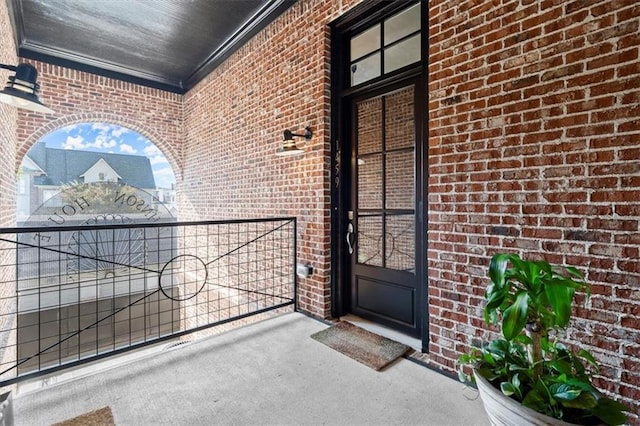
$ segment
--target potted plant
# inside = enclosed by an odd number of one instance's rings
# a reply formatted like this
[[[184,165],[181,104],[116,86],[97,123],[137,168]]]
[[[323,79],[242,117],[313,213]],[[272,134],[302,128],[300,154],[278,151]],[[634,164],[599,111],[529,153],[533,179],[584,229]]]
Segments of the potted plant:
[[[591,376],[599,370],[593,356],[584,349],[575,351],[558,341],[571,320],[572,305],[576,291],[584,292],[589,298],[590,288],[577,268],[554,266],[545,261],[522,260],[517,254],[500,253],[492,257],[489,268],[490,285],[486,289],[485,323],[499,325],[503,336],[461,355],[459,375],[462,381],[476,383],[490,420],[494,425],[533,424],[622,424],[626,422],[628,407],[602,395],[592,384]],[[473,375],[468,375],[469,367],[473,367]]]

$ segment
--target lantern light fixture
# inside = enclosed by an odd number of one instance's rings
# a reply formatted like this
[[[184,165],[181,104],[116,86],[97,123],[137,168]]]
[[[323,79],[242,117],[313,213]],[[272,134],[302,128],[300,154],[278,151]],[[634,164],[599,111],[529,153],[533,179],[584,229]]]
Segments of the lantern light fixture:
[[[15,75],[9,76],[6,87],[0,93],[0,102],[20,108],[43,113],[53,113],[54,111],[46,106],[39,100],[38,95],[40,87],[37,81],[37,71],[34,66],[26,63],[21,63],[16,66],[10,65],[0,64],[0,68],[14,71]]]
[[[288,129],[284,130],[282,145],[276,152],[276,156],[295,156],[303,154],[305,152],[301,147],[296,144],[295,137],[304,138],[305,143],[310,141],[312,137],[312,132],[310,127],[306,127],[304,134],[297,134]]]

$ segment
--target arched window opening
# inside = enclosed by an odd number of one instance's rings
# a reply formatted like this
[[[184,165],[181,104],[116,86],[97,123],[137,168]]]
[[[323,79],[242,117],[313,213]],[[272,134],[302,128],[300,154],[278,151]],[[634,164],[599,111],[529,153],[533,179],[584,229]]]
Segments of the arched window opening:
[[[160,270],[175,255],[176,245],[169,227],[138,227],[134,225],[174,221],[175,216],[175,175],[165,156],[149,139],[134,131],[118,125],[101,123],[80,123],[61,128],[41,138],[24,156],[17,177],[17,227],[36,227],[38,232],[18,232],[16,256],[17,308],[17,358],[23,360],[17,367],[18,375],[78,360],[101,351],[112,349],[126,341],[129,345],[144,342],[149,335],[169,333],[180,327],[180,304],[158,293]],[[56,342],[51,351],[41,349]],[[61,232],[59,226],[70,227]]]
[[[124,205],[130,211],[122,210],[123,205],[116,202],[117,197],[126,187],[129,195],[144,201],[146,219],[171,218],[176,217],[175,175],[169,162],[156,145],[140,133],[116,124],[100,123],[80,123],[61,128],[44,136],[29,150],[23,159],[17,178],[17,209],[16,214],[18,225],[46,225],[43,221],[44,216],[50,217],[55,211],[80,197],[83,201],[75,209],[73,217],[63,217],[65,224],[73,225],[82,224],[87,218],[79,213],[96,214],[127,214],[133,217],[137,215],[137,221],[144,221],[135,207]],[[50,225],[61,225],[61,218]],[[116,196],[110,204],[108,197]],[[157,214],[150,214],[151,209]]]

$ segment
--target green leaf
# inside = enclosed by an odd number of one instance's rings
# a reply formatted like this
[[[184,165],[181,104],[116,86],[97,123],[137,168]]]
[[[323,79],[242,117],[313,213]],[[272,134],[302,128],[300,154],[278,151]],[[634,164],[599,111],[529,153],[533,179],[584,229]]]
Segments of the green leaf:
[[[571,400],[564,400],[561,402],[564,407],[585,410],[591,409],[596,406],[597,400],[593,394],[589,392],[582,392],[579,396]]]
[[[574,378],[570,378],[565,382],[568,384],[574,387],[582,390],[589,393],[595,393],[595,389],[588,380],[589,379],[583,379],[572,377]]]
[[[518,373],[517,375],[516,373],[512,378],[511,382],[515,388],[520,388],[521,384]]]
[[[571,305],[574,291],[570,288],[561,285],[556,281],[553,282],[546,285],[544,289],[548,300],[553,310],[555,316],[554,320],[554,324],[563,327],[568,323],[571,315]]]
[[[527,407],[539,412],[544,412],[547,406],[547,402],[540,392],[534,389],[529,392],[523,399],[522,404]]]
[[[609,425],[618,425],[626,423],[628,419],[624,412],[630,410],[629,408],[622,404],[605,397],[601,397],[598,401],[597,405],[591,410],[593,414]]]
[[[496,361],[493,355],[490,353],[485,352],[482,356],[482,362],[488,365],[495,365],[496,363]]]
[[[527,345],[531,345],[533,342],[533,340],[528,336],[524,334],[520,334],[513,339],[513,342],[522,343],[520,344]]]
[[[494,292],[496,288],[500,289],[504,287],[505,281],[505,273],[509,259],[511,255],[502,253],[500,253],[493,256],[490,262],[489,269],[489,276],[491,280],[494,285]]]
[[[564,269],[571,275],[577,278],[581,281],[585,280],[584,279],[584,276],[582,272],[576,268],[572,266],[566,266]]]
[[[505,357],[509,350],[509,345],[507,341],[501,339],[497,339],[490,342],[486,347],[487,351],[502,358]]]
[[[571,368],[571,364],[565,360],[559,359],[553,360],[550,364],[555,370],[562,374],[571,374],[572,370]]]
[[[590,365],[596,368],[596,370],[600,370],[595,359],[590,352],[584,349],[579,350],[579,351],[577,355],[582,358],[586,360]]]
[[[552,396],[550,391],[546,384],[545,384],[543,380],[537,380],[534,385],[534,387],[539,394],[547,401],[547,405],[552,405],[556,403]]]
[[[506,296],[506,292],[502,292],[496,291],[491,293],[487,289],[487,303],[484,310],[484,319],[486,323],[491,324],[497,324],[497,314],[496,310],[502,305],[505,300]]]
[[[490,381],[492,381],[501,376],[500,374],[495,373],[492,369],[485,367],[479,367],[477,371],[479,375],[480,375]]]
[[[574,389],[570,386],[565,384],[555,384],[548,387],[553,397],[557,399],[566,401],[567,400],[572,400],[577,398],[580,394],[581,390]]]
[[[513,384],[509,382],[502,382],[500,385],[502,393],[507,396],[512,396],[516,391],[516,390]]]
[[[511,340],[520,334],[524,328],[526,324],[528,309],[529,296],[527,292],[522,291],[517,294],[516,299],[512,305],[507,308],[504,312],[502,326],[503,335],[507,340]]]

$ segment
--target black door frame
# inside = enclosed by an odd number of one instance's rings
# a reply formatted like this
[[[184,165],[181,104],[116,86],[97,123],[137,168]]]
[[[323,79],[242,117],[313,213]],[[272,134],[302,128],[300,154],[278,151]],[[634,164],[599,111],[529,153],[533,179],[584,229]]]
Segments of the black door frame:
[[[343,184],[351,181],[352,163],[350,140],[351,123],[350,102],[353,96],[394,85],[401,81],[421,76],[416,87],[416,152],[417,162],[422,166],[416,168],[416,215],[421,226],[421,238],[416,239],[416,277],[421,286],[422,294],[420,306],[422,325],[421,339],[423,352],[428,352],[429,336],[427,253],[427,239],[428,141],[427,59],[428,45],[428,1],[421,0],[422,61],[417,65],[406,67],[386,76],[378,78],[349,89],[348,57],[348,42],[351,36],[388,16],[416,2],[391,2],[379,0],[370,0],[362,3],[331,24],[331,174],[331,315],[338,318],[350,311],[350,264],[345,239],[347,220],[345,206],[350,205],[350,188]]]

